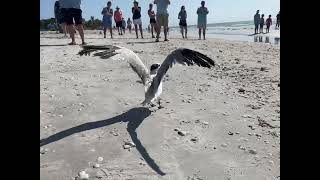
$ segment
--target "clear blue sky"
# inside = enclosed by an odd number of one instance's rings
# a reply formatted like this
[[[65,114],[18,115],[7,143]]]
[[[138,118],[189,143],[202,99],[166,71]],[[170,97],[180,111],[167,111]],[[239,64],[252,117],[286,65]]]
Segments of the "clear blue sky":
[[[206,6],[209,8],[208,23],[226,22],[248,20],[252,20],[255,13],[257,9],[260,9],[260,12],[267,15],[271,14],[274,18],[280,9],[280,0],[206,0]],[[169,26],[178,26],[178,21],[177,16],[179,12],[182,5],[185,5],[188,16],[187,20],[189,25],[196,24],[197,20],[197,16],[196,11],[200,4],[201,0],[171,0],[171,4],[168,9],[169,13]],[[102,8],[106,6],[108,0],[83,0],[81,5],[83,13],[83,17],[87,20],[92,16],[96,18],[102,19],[101,12]],[[54,17],[53,8],[55,0],[40,0],[40,18],[43,19]],[[131,8],[133,5],[133,0],[112,0],[112,6],[114,10],[116,6],[119,6],[122,10],[125,18],[132,17]],[[139,4],[142,9],[142,19],[144,28],[149,23],[149,19],[147,13],[149,3],[153,2],[153,0],[139,0]],[[155,5],[153,9],[156,9]]]

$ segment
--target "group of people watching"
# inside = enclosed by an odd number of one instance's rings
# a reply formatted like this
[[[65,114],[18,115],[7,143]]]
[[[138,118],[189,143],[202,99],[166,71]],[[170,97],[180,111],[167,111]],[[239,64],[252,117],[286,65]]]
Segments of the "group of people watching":
[[[114,19],[116,27],[120,36],[125,33],[125,29],[127,28],[131,34],[132,25],[133,23],[136,35],[136,39],[140,37],[138,31],[139,29],[141,38],[143,38],[143,33],[141,15],[141,8],[138,1],[134,0],[132,9],[132,21],[129,17],[126,22],[119,7],[113,12],[112,6],[112,2],[108,0],[106,8],[105,6],[100,14],[104,15],[102,19],[103,25],[104,38],[106,38],[106,32],[108,28],[110,31],[111,38],[113,38],[112,24]],[[72,45],[76,44],[74,36],[76,30],[78,31],[82,41],[82,44],[86,44],[84,40],[84,35],[82,21],[82,11],[80,7],[81,0],[57,0],[55,4],[55,13],[57,24],[62,25],[64,33],[69,33],[72,41],[68,45]],[[159,42],[160,35],[161,29],[163,26],[164,37],[164,41],[168,41],[167,34],[168,36],[168,17],[169,19],[168,5],[170,5],[170,0],[154,0],[152,5],[150,2],[147,13],[150,19],[151,32],[152,38],[156,38],[155,42]],[[201,5],[197,11],[198,17],[199,39],[201,39],[201,34],[203,35],[203,39],[205,39],[206,30],[207,22],[207,16],[209,12],[205,5],[205,1],[201,1]],[[180,29],[181,30],[182,38],[187,38],[187,13],[184,6],[182,6],[178,16]],[[157,9],[156,14],[153,8],[153,4],[155,4]],[[155,37],[154,32],[156,35]]]
[[[272,24],[272,19],[270,14],[266,20],[264,18],[264,14],[260,15],[262,16],[260,18],[259,10],[257,10],[255,15],[254,16],[255,32],[255,34],[262,33],[263,33],[263,29],[265,24],[266,26],[266,33],[269,33],[270,29],[270,27]],[[280,27],[280,10],[276,17],[277,18],[276,23],[276,27],[274,28],[279,29]]]

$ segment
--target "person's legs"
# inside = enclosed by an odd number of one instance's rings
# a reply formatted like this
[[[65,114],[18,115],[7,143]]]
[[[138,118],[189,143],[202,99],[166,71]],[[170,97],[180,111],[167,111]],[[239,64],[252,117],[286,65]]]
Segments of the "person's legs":
[[[138,28],[137,24],[133,25],[135,26],[136,38],[138,38]]]
[[[67,27],[66,24],[67,23],[62,23],[62,26],[65,37],[67,36],[67,28],[65,27]]]
[[[160,15],[157,14],[156,19],[155,29],[156,31],[156,42],[159,42],[159,37],[161,30],[161,26],[160,22],[161,24],[160,19]]]
[[[199,27],[199,41],[201,38],[201,27]]]
[[[76,24],[76,27],[78,31],[82,41],[82,44],[85,44],[84,37],[84,32],[83,25],[82,24],[78,24],[77,26]]]
[[[104,38],[106,38],[106,29],[108,28],[104,27],[103,32],[104,34]]]
[[[82,11],[79,9],[74,9],[72,10],[73,12],[73,17],[75,21],[76,27],[76,28],[78,31],[82,41],[82,44],[85,44],[84,37],[84,31],[82,23]]]
[[[204,27],[203,30],[203,38],[205,41],[206,37],[205,39],[206,31],[206,27]]]
[[[180,25],[180,31],[182,35],[182,38],[184,38],[184,33],[183,26]]]
[[[168,15],[161,15],[163,16],[162,19],[163,17],[164,30],[164,34],[165,38],[164,41],[168,41],[167,37],[168,33]]]
[[[153,39],[154,37],[154,23],[151,23],[151,33]]]
[[[139,24],[139,28],[142,39],[143,37],[143,35],[142,24]]]
[[[185,28],[185,38],[187,38],[187,26],[183,27]]]
[[[112,24],[109,28],[110,33],[111,37],[112,40],[113,36],[112,26]]]

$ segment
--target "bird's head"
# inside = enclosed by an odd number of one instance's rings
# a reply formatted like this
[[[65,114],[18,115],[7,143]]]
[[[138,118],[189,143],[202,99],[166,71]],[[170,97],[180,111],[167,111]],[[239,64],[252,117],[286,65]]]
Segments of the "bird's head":
[[[158,69],[159,69],[160,65],[159,63],[155,64],[152,64],[150,67],[150,73],[152,74],[156,74]]]

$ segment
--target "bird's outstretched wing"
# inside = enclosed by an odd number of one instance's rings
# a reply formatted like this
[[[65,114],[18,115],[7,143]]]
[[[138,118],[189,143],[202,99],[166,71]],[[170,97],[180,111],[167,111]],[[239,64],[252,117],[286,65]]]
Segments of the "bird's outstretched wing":
[[[148,70],[139,57],[132,51],[126,48],[117,46],[109,45],[102,46],[92,45],[84,45],[82,50],[78,53],[80,56],[85,55],[89,55],[93,52],[97,52],[92,55],[95,56],[99,56],[103,59],[106,59],[118,54],[121,60],[126,60],[129,64],[133,71],[137,73],[137,74],[141,79],[144,85],[145,85],[148,80],[150,79],[150,75]]]
[[[153,80],[152,85],[150,86],[154,86],[148,89],[152,90],[157,89],[161,81],[165,75],[169,68],[170,68],[176,63],[187,66],[196,65],[203,67],[210,68],[215,65],[215,63],[212,59],[201,53],[196,51],[184,48],[180,48],[176,50],[175,50],[169,54],[159,68],[156,76]]]

